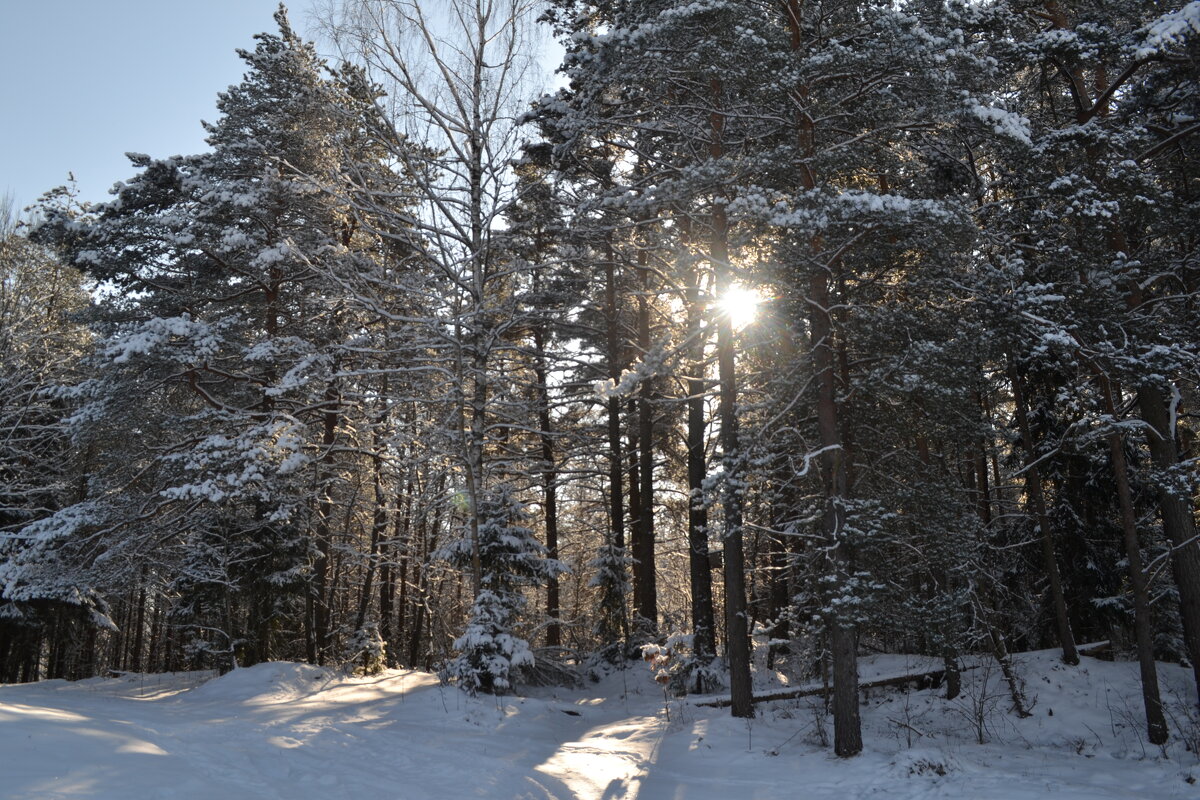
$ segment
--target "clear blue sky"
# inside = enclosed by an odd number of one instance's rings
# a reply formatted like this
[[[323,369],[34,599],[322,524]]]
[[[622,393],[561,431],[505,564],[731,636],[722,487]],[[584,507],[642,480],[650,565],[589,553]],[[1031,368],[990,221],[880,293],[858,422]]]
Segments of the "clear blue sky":
[[[254,33],[276,30],[272,16],[279,0],[0,0],[0,195],[11,194],[20,208],[31,203],[44,191],[66,182],[69,171],[74,173],[84,200],[105,200],[109,186],[134,174],[123,153],[141,152],[160,157],[206,150],[201,120],[214,120],[217,93],[240,80],[244,66],[234,49],[252,49]],[[288,6],[294,29],[305,32],[310,0],[293,0]]]

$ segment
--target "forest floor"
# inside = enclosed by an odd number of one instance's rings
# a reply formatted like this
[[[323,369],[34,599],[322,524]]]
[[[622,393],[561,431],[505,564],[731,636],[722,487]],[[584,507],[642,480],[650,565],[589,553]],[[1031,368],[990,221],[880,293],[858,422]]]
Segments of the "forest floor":
[[[833,731],[818,696],[761,703],[754,721],[733,719],[727,709],[699,706],[707,698],[665,699],[644,663],[633,664],[581,689],[534,689],[524,696],[470,698],[426,673],[393,670],[377,677],[348,677],[339,672],[291,663],[264,664],[215,678],[211,674],[127,675],[119,678],[0,686],[0,799],[9,800],[203,798],[207,800],[381,798],[428,800],[475,798],[694,800],[823,800],[947,798],[962,800],[1200,798],[1199,723],[1188,669],[1160,664],[1165,699],[1174,718],[1171,742],[1162,748],[1144,744],[1136,664],[1085,659],[1079,667],[1066,667],[1049,651],[1016,656],[1033,708],[1029,718],[1015,717],[998,670],[984,663],[964,672],[964,694],[950,702],[937,690],[875,689],[867,693],[862,707],[865,751],[854,759],[836,759],[826,744]],[[929,662],[902,656],[877,656],[860,662],[863,681],[924,670]],[[780,688],[770,675],[757,676],[761,688]]]

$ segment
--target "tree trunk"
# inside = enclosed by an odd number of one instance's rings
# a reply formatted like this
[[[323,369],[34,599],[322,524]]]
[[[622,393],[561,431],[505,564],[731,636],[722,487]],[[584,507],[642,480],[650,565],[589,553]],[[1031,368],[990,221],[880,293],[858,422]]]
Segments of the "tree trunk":
[[[557,471],[554,458],[552,425],[547,377],[544,324],[534,328],[535,372],[540,434],[543,486],[545,533],[547,558],[558,559]],[[556,573],[547,580],[546,612],[548,620],[546,632],[546,645],[550,647],[561,646],[560,607],[560,587],[558,577]]]
[[[1114,478],[1117,486],[1124,542],[1134,600],[1134,627],[1148,737],[1153,745],[1167,742],[1168,732],[1161,700],[1153,648],[1151,606],[1146,576],[1144,572],[1125,455],[1123,438],[1115,427],[1107,437]],[[1114,392],[1107,377],[1102,374],[1098,376],[1106,411],[1115,425],[1116,411],[1113,396]]]
[[[639,386],[637,402],[638,418],[638,512],[634,520],[632,542],[635,627],[641,636],[650,640],[657,635],[657,595],[655,555],[654,509],[654,423],[653,377],[646,375]],[[637,305],[637,335],[639,352],[644,359],[650,350],[650,311],[649,294],[651,290],[647,250],[642,246],[638,252],[638,270],[641,285]]]
[[[626,450],[626,475],[628,486],[628,505],[630,521],[630,538],[629,545],[630,553],[633,557],[632,571],[633,575],[633,618],[630,624],[634,644],[646,643],[645,632],[638,622],[638,615],[636,591],[638,570],[636,557],[641,519],[644,512],[641,492],[642,486],[640,474],[641,457],[640,440],[640,425],[630,426]],[[629,415],[635,417],[636,400],[630,400]]]
[[[730,673],[731,712],[734,717],[754,717],[752,693],[743,532],[743,496],[740,484],[742,470],[736,402],[737,392],[734,334],[732,320],[725,313],[717,322],[720,438],[725,473],[722,492],[722,501],[724,521],[723,542],[726,618],[726,643]],[[718,295],[728,290],[731,283],[728,257],[727,224],[723,205],[718,204],[713,211],[712,261],[716,272]]]
[[[993,655],[1000,667],[1002,675],[1008,685],[1014,712],[1023,719],[1030,716],[1021,680],[1016,674],[1013,666],[1012,659],[1003,634],[991,620],[985,620],[992,646]]]
[[[607,400],[607,425],[609,468],[610,541],[611,555],[623,558],[625,543],[625,507],[623,474],[624,456],[622,446],[620,414],[621,400],[614,395]],[[610,380],[615,384],[620,380],[620,368],[619,337],[616,305],[615,260],[613,249],[609,246],[606,250],[605,272],[607,360]],[[629,636],[624,597],[604,597],[602,607],[617,614],[617,618],[602,620],[603,639],[627,641]]]
[[[142,652],[144,643],[145,623],[145,616],[147,600],[147,592],[144,584],[145,576],[144,568],[141,572],[143,584],[139,590],[133,643],[132,647],[131,672],[143,672]]]
[[[390,668],[396,667],[395,643],[400,641],[401,631],[394,630],[395,604],[395,577],[393,568],[397,545],[400,540],[398,533],[401,516],[406,514],[402,503],[397,501],[393,526],[394,539],[380,542],[379,553],[380,564],[379,597],[380,637],[385,642],[386,648],[385,663]]]
[[[715,626],[712,591],[712,578],[709,554],[707,505],[703,493],[703,483],[707,473],[705,442],[706,422],[705,418],[706,370],[704,355],[707,333],[703,325],[703,310],[700,298],[699,273],[694,267],[690,271],[687,292],[689,346],[688,355],[690,375],[687,380],[688,392],[687,464],[689,499],[688,514],[688,537],[693,649],[696,660],[706,666],[715,655],[714,630]]]
[[[809,293],[813,366],[818,388],[817,414],[821,448],[820,462],[825,496],[824,528],[825,542],[832,560],[832,570],[844,574],[850,571],[850,552],[842,536],[845,521],[844,501],[848,495],[845,456],[840,439],[841,428],[836,398],[836,378],[834,370],[832,317],[829,311],[831,303],[826,275],[817,270],[810,278]],[[861,725],[858,706],[856,634],[852,623],[835,615],[830,622],[831,657],[833,664],[833,700],[835,752],[839,757],[852,757],[862,750]]]
[[[987,457],[985,444],[982,437],[975,443],[972,464],[975,477],[975,488],[978,510],[982,526],[986,528],[991,525],[991,496],[987,464]],[[988,414],[979,392],[973,392],[976,404],[982,414]]]
[[[737,405],[736,359],[733,321],[725,312],[717,317],[717,342],[720,436],[724,473],[721,493],[724,519],[723,544],[723,566],[725,589],[727,659],[729,663],[732,717],[754,717],[750,663],[749,614],[746,592],[744,544],[742,470]],[[729,293],[733,282],[729,253],[729,225],[725,207],[727,198],[719,194],[714,198],[710,218],[711,236],[709,257],[714,271],[716,295],[721,298]],[[719,79],[713,78],[709,84],[711,101],[709,155],[714,162],[724,157],[724,140],[723,86]]]
[[[845,453],[840,436],[842,426],[836,402],[833,327],[828,280],[833,263],[811,273],[808,286],[809,320],[814,375],[818,390],[817,416],[821,453],[819,458],[825,499],[824,526],[825,544],[835,571],[845,572],[850,562],[848,548],[841,540],[844,514],[843,503],[848,491]],[[833,661],[834,690],[835,752],[839,757],[851,757],[861,752],[862,744],[858,703],[856,638],[851,624],[835,618],[830,623],[831,656]],[[816,148],[815,122],[806,110],[809,87],[799,84],[794,90],[797,151],[801,156],[796,165],[802,187],[810,191],[817,187],[817,178],[812,169]],[[798,0],[785,0],[783,9],[793,52],[801,52],[804,44],[801,6]],[[814,258],[820,255],[822,244],[818,236],[809,243]]]
[[[1179,595],[1179,605],[1187,650],[1198,692],[1200,692],[1200,542],[1197,537],[1190,486],[1172,484],[1168,476],[1179,467],[1179,456],[1176,444],[1174,424],[1178,412],[1161,387],[1148,383],[1138,387],[1137,398],[1142,418],[1152,429],[1146,437],[1154,467],[1162,474],[1159,490],[1159,506],[1164,531],[1172,546],[1172,573]]]
[[[485,489],[484,471],[485,420],[487,401],[486,355],[483,351],[482,335],[475,331],[472,335],[472,394],[470,404],[471,412],[466,464],[466,482],[470,518],[472,595],[477,597],[482,587],[482,566],[480,554],[480,511],[482,495]]]
[[[327,406],[323,418],[321,483],[319,487],[322,496],[319,504],[316,537],[317,556],[313,568],[312,582],[307,600],[307,615],[312,630],[306,636],[309,663],[323,664],[326,660],[330,626],[330,606],[328,600],[330,582],[331,530],[331,519],[333,511],[332,487],[334,454],[333,450],[339,419],[340,396],[335,387],[331,384],[326,391],[324,400]]]
[[[417,537],[420,544],[420,558],[414,566],[416,573],[416,583],[413,600],[412,625],[410,636],[408,666],[416,669],[419,665],[424,619],[427,601],[428,575],[428,564],[430,548],[428,523],[423,519],[417,525]]]
[[[374,505],[367,568],[363,581],[355,620],[354,631],[361,631],[364,626],[374,590],[374,577],[381,560],[382,543],[387,524],[386,496],[383,487],[381,471],[382,467],[382,459],[376,456],[374,467]]]
[[[1032,505],[1039,530],[1043,564],[1048,579],[1059,641],[1063,652],[1063,662],[1069,665],[1078,665],[1079,658],[1070,626],[1068,612],[1056,559],[1052,528],[1043,492],[1043,485],[1036,462],[1037,457],[1028,416],[1028,409],[1022,381],[1010,353],[1008,357],[1008,369],[1012,387],[1015,409],[1026,458],[1025,468],[1027,492]]]

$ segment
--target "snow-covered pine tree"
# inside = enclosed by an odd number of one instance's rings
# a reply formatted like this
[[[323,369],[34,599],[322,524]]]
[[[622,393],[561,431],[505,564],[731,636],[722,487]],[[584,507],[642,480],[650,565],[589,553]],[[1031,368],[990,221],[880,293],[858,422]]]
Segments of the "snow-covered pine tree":
[[[938,355],[952,313],[937,304],[952,304],[954,273],[962,269],[973,238],[969,154],[955,139],[954,128],[969,121],[962,76],[987,67],[967,33],[964,5],[938,2],[785,4],[779,10],[782,35],[771,40],[788,60],[771,101],[781,124],[759,152],[753,190],[743,189],[734,209],[751,225],[763,226],[772,250],[772,281],[780,298],[778,314],[796,338],[782,352],[796,352],[798,362],[776,373],[806,375],[802,397],[778,394],[770,428],[758,432],[760,441],[780,434],[780,445],[798,433],[806,458],[794,466],[820,480],[802,493],[792,491],[793,519],[817,518],[821,547],[811,550],[808,592],[828,637],[834,685],[835,752],[850,757],[861,750],[856,681],[856,638],[873,629],[872,599],[883,589],[894,565],[887,560],[888,542],[902,542],[912,530],[897,512],[891,486],[915,480],[921,472],[896,468],[919,452],[933,402],[949,381],[937,374]],[[804,420],[797,429],[780,424],[794,412]],[[905,318],[920,325],[905,331]],[[921,420],[917,431],[903,422]],[[815,502],[803,499],[815,488]]]
[[[572,81],[569,89],[540,103],[561,163],[573,163],[595,184],[588,204],[596,210],[595,221],[613,227],[605,245],[618,254],[622,236],[628,239],[639,282],[637,292],[640,313],[650,293],[648,258],[680,268],[666,287],[678,300],[696,306],[702,298],[684,288],[701,279],[691,273],[699,263],[718,273],[718,292],[732,283],[729,224],[725,208],[736,192],[737,164],[754,127],[751,96],[770,66],[759,62],[757,78],[747,80],[748,51],[758,42],[758,30],[771,27],[761,9],[740,9],[729,3],[640,2],[593,4],[556,3],[550,13],[568,48],[565,70]],[[720,329],[721,436],[726,490],[721,503],[725,548],[727,616],[737,715],[750,716],[748,642],[746,626],[739,464],[732,331],[727,317],[713,326]],[[702,515],[693,515],[695,597],[707,597],[707,527]],[[687,331],[679,319],[652,343],[659,352],[690,334],[699,341],[702,335],[696,323]],[[651,344],[643,314],[639,313],[637,342],[649,374]],[[644,424],[650,374],[639,375],[639,416]],[[612,163],[603,174],[587,168],[597,153],[607,150]],[[711,628],[706,603],[696,607],[696,627]],[[644,455],[654,442],[644,429],[639,436]],[[635,557],[641,562],[646,551],[635,538]],[[650,478],[647,460],[642,459],[642,480]],[[693,362],[703,359],[703,341],[698,354],[691,348]],[[645,508],[653,497],[635,496]],[[660,266],[653,271],[657,282],[664,279]],[[639,566],[635,565],[635,596],[638,591]],[[648,534],[638,528],[634,533],[644,541]],[[702,435],[703,422],[692,425]]]
[[[562,430],[564,416],[579,417],[568,410],[579,392],[563,385],[572,367],[570,341],[582,332],[575,320],[587,282],[575,259],[567,225],[568,215],[558,193],[550,166],[550,148],[543,143],[532,143],[525,146],[521,159],[514,165],[517,181],[515,200],[507,211],[508,233],[501,240],[513,270],[522,275],[518,297],[520,320],[516,328],[527,336],[526,352],[513,365],[523,365],[527,377],[512,407],[515,445],[508,448],[515,464],[540,456],[536,479],[540,484],[544,539],[549,559],[559,559],[561,493],[568,481],[563,469],[581,444],[576,430]],[[546,646],[559,648],[563,643],[561,587],[556,576],[546,586]],[[536,430],[536,441],[521,443],[520,430]]]
[[[370,271],[376,252],[357,244],[348,207],[337,198],[347,164],[347,115],[365,107],[325,73],[315,49],[295,36],[282,9],[276,15],[280,33],[258,35],[255,50],[240,52],[248,67],[244,80],[219,96],[219,121],[208,126],[210,153],[161,160],[132,156],[141,173],[122,185],[88,225],[65,225],[76,264],[107,287],[97,307],[97,327],[103,336],[91,361],[96,376],[73,390],[82,406],[72,420],[80,444],[105,442],[106,458],[94,470],[88,499],[42,522],[39,535],[54,539],[91,533],[93,563],[105,563],[112,590],[148,579],[163,602],[173,602],[174,622],[194,630],[197,648],[213,650],[227,666],[236,657],[251,661],[284,655],[322,662],[332,645],[330,558],[346,487],[343,482],[353,428],[363,423],[347,400],[362,318],[332,276]],[[298,634],[304,651],[282,650],[286,632]]]
[[[511,688],[518,668],[533,665],[533,654],[526,639],[519,635],[517,627],[526,604],[524,588],[545,583],[566,570],[560,562],[546,557],[546,549],[526,526],[530,515],[509,486],[502,484],[491,491],[482,503],[483,518],[479,527],[478,555],[481,574],[481,587],[475,596],[465,632],[453,643],[459,653],[441,673],[471,695],[480,692],[502,694]],[[475,556],[475,547],[467,535],[443,550],[442,557],[461,568],[469,568]]]
[[[569,320],[559,319],[563,334],[576,340],[581,352],[570,355],[573,369],[566,374],[565,388],[573,401],[585,407],[596,405],[602,417],[593,424],[576,427],[572,434],[583,454],[604,452],[606,520],[594,540],[595,558],[588,559],[589,583],[600,594],[592,627],[600,657],[614,663],[625,661],[630,634],[628,599],[632,586],[628,577],[632,563],[627,546],[629,495],[626,485],[629,452],[624,440],[627,428],[633,425],[627,399],[621,393],[596,390],[595,386],[616,387],[635,359],[632,342],[635,324],[628,257],[620,250],[622,213],[602,206],[597,199],[613,189],[612,160],[618,150],[603,141],[563,143],[557,113],[548,108],[544,97],[535,115],[544,140],[531,148],[550,170],[554,200],[563,219],[555,247],[559,257],[554,273],[575,293],[563,305],[563,311],[570,309]]]
[[[1190,346],[1194,292],[1188,281],[1195,243],[1178,228],[1196,177],[1185,164],[1164,156],[1180,145],[1179,108],[1194,106],[1195,51],[1200,33],[1200,4],[1047,2],[1034,14],[1009,8],[1010,47],[996,50],[1011,68],[1009,90],[1025,123],[1026,157],[1003,176],[1005,199],[989,213],[1003,283],[1008,285],[1013,390],[1021,392],[1021,438],[1029,459],[1046,460],[1036,473],[1057,484],[1074,509],[1085,505],[1070,469],[1083,457],[1093,461],[1092,479],[1110,487],[1120,504],[1108,507],[1105,527],[1125,553],[1133,633],[1139,650],[1150,740],[1163,741],[1167,734],[1158,697],[1148,580],[1139,563],[1156,551],[1170,550],[1189,659],[1196,660],[1200,564],[1190,500],[1196,477],[1179,466],[1178,413],[1196,369]],[[1157,487],[1162,540],[1141,530],[1137,520],[1156,516],[1141,483]],[[1111,609],[1113,603],[1087,595],[1079,599]],[[1147,449],[1132,446],[1143,430]]]
[[[90,337],[78,318],[89,302],[80,273],[60,260],[53,251],[25,237],[10,202],[0,198],[0,397],[5,398],[0,405],[0,682],[14,682],[46,677],[87,677],[96,654],[84,632],[94,624],[106,624],[106,604],[83,575],[69,567],[76,553],[18,532],[77,499],[80,483],[86,481],[86,454],[73,446],[61,418],[70,408],[56,389],[81,378],[79,366]],[[44,645],[51,654],[42,667]]]

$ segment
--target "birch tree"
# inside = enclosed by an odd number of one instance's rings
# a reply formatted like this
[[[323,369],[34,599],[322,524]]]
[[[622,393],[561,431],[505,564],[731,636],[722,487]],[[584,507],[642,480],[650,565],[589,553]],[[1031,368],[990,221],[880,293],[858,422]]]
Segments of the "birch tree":
[[[427,323],[436,367],[442,374],[453,416],[446,421],[467,512],[471,583],[476,596],[485,590],[485,569],[480,550],[480,526],[488,522],[481,505],[502,468],[492,463],[493,444],[505,434],[507,422],[494,412],[499,397],[508,393],[498,359],[512,344],[518,314],[513,298],[523,267],[507,257],[498,237],[514,199],[516,182],[510,164],[521,154],[520,115],[533,78],[534,52],[533,5],[525,0],[446,0],[440,3],[411,0],[347,0],[326,13],[329,35],[345,57],[363,66],[369,76],[388,91],[387,114],[403,147],[393,154],[417,180],[417,208],[405,217],[426,241],[428,261],[439,285]],[[387,215],[386,197],[374,210]]]

